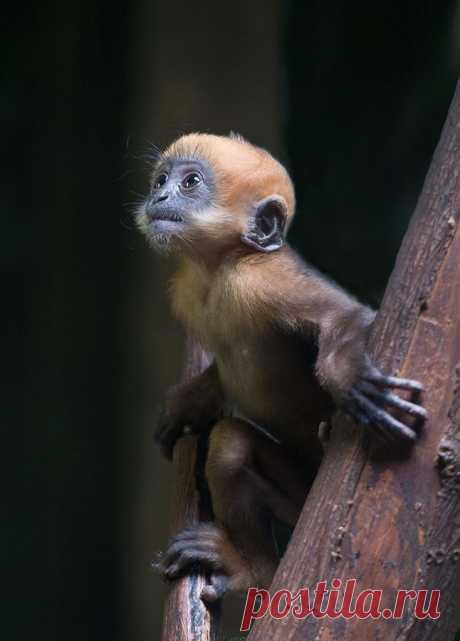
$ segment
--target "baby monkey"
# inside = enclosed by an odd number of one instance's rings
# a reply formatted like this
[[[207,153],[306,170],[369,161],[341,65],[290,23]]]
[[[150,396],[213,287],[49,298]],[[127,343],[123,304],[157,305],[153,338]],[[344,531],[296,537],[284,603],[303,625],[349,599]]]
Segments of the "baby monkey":
[[[393,442],[414,440],[427,412],[418,404],[394,395],[392,388],[419,392],[423,387],[416,381],[383,375],[371,362],[365,348],[375,314],[301,259],[284,240],[295,211],[294,187],[285,168],[266,151],[233,134],[228,137],[194,133],[180,138],[158,157],[153,173],[150,192],[137,214],[137,224],[154,248],[176,255],[179,265],[172,284],[172,309],[184,326],[214,356],[211,365],[190,383],[176,386],[168,395],[157,439],[168,458],[185,427],[197,432],[211,428],[205,471],[216,520],[183,530],[171,541],[159,564],[165,578],[173,579],[200,566],[210,578],[201,598],[212,602],[229,590],[244,590],[251,586],[268,586],[279,560],[271,528],[276,519],[294,527],[323,453],[317,429],[339,406],[357,421]]]

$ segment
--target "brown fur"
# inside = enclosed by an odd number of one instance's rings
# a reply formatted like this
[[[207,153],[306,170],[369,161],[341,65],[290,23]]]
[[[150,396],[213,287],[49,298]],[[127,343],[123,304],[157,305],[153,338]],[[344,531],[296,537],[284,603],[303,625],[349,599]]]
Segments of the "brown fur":
[[[243,589],[252,583],[268,584],[278,560],[267,519],[268,513],[294,524],[309,484],[321,457],[321,446],[317,437],[318,424],[331,414],[330,397],[320,384],[315,372],[316,344],[320,324],[331,338],[347,330],[347,318],[364,309],[340,289],[306,266],[288,245],[273,253],[258,253],[242,244],[240,237],[246,228],[254,203],[274,194],[284,198],[289,224],[294,214],[295,200],[293,186],[285,169],[267,152],[240,139],[192,133],[173,143],[164,153],[163,158],[200,158],[210,165],[216,177],[215,203],[210,212],[204,212],[186,233],[189,244],[181,253],[180,264],[171,284],[173,311],[182,323],[215,357],[213,372],[215,385],[223,390],[223,404],[235,406],[242,415],[267,428],[283,445],[276,445],[240,419],[222,419],[212,430],[206,470],[217,520],[227,533],[224,538],[216,531],[213,549],[219,548],[225,572],[232,578],[230,587]],[[169,422],[179,427],[185,423],[197,426],[196,407],[208,407],[209,416],[216,416],[215,404],[210,401],[208,372],[205,386],[202,377],[185,390],[179,387],[170,400]],[[349,384],[355,373],[347,371],[349,360],[346,346],[342,357],[334,353],[332,362],[326,340],[324,368],[319,360],[316,365],[325,383],[340,387],[342,383]],[[235,557],[235,549],[243,555]]]
[[[188,241],[180,247],[180,264],[171,286],[173,310],[184,326],[214,355],[215,362],[206,373],[171,396],[167,420],[160,437],[168,451],[185,423],[197,430],[218,420],[211,433],[206,471],[218,525],[196,531],[193,545],[188,531],[183,541],[170,546],[191,544],[201,562],[228,577],[230,589],[244,589],[251,584],[268,585],[278,559],[271,535],[271,519],[277,518],[293,525],[323,452],[317,435],[320,422],[330,417],[334,399],[339,400],[358,382],[366,367],[365,345],[374,313],[302,261],[287,244],[270,253],[259,252],[240,241],[248,226],[256,203],[273,194],[284,199],[288,225],[294,215],[295,201],[293,186],[285,169],[268,153],[237,137],[190,134],[179,139],[165,151],[163,158],[198,158],[211,166],[215,177],[214,205],[205,212],[196,212],[183,235]],[[255,429],[261,425],[281,444],[276,444]],[[177,575],[177,566],[165,564],[167,577]],[[233,416],[221,417],[231,409]],[[180,556],[183,565],[189,557]]]

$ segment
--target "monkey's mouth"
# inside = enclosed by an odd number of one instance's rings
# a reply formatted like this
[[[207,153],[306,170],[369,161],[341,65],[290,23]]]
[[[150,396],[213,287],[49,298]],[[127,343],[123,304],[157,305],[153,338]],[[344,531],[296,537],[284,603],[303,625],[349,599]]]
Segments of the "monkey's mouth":
[[[150,224],[151,228],[154,233],[160,232],[161,233],[177,231],[183,227],[185,221],[178,213],[171,211],[160,211],[151,216],[150,217]]]

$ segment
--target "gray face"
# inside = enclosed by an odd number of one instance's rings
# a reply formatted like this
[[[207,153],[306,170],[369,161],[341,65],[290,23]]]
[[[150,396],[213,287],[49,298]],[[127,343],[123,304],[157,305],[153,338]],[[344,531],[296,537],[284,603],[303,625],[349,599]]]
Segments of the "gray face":
[[[150,192],[138,214],[138,222],[144,232],[153,241],[157,244],[167,244],[172,236],[180,234],[190,221],[194,212],[209,207],[212,203],[213,183],[210,169],[202,162],[195,159],[170,159],[160,163],[153,174]]]

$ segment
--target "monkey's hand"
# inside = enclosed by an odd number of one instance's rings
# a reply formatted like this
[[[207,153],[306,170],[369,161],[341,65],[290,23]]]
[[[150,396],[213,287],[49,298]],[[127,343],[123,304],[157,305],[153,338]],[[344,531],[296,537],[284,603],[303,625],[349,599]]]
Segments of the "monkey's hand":
[[[198,433],[209,428],[219,417],[223,407],[223,395],[219,380],[216,366],[213,364],[190,382],[177,385],[170,389],[167,394],[166,399],[158,413],[157,426],[154,437],[167,458],[171,460],[175,442],[183,435],[189,433]]]
[[[364,373],[342,400],[342,408],[358,422],[364,425],[372,425],[385,440],[401,440],[413,442],[416,438],[422,424],[427,419],[427,412],[419,403],[406,400],[393,393],[391,389],[409,390],[417,401],[423,387],[418,381],[385,375],[369,362]],[[389,413],[389,409],[396,410],[398,418]]]
[[[211,410],[207,413],[206,410],[189,401],[189,392],[181,386],[178,386],[169,392],[167,398],[162,407],[159,408],[157,422],[157,426],[154,436],[155,441],[160,447],[166,457],[171,460],[172,458],[174,446],[179,438],[187,434],[196,434],[210,427],[215,420],[214,415]]]
[[[204,601],[211,602],[218,600],[228,591],[239,587],[240,582],[252,584],[248,577],[248,570],[244,562],[222,528],[212,523],[199,523],[199,524],[186,528],[171,540],[166,550],[153,565],[163,576],[168,581],[174,580],[188,573],[199,571],[205,572],[208,576],[208,585],[203,589],[201,597]]]
[[[172,459],[173,450],[176,442],[181,436],[192,432],[192,427],[186,415],[177,410],[169,398],[164,403],[157,411],[157,426],[154,435],[155,442],[159,445],[164,455],[170,460]]]

